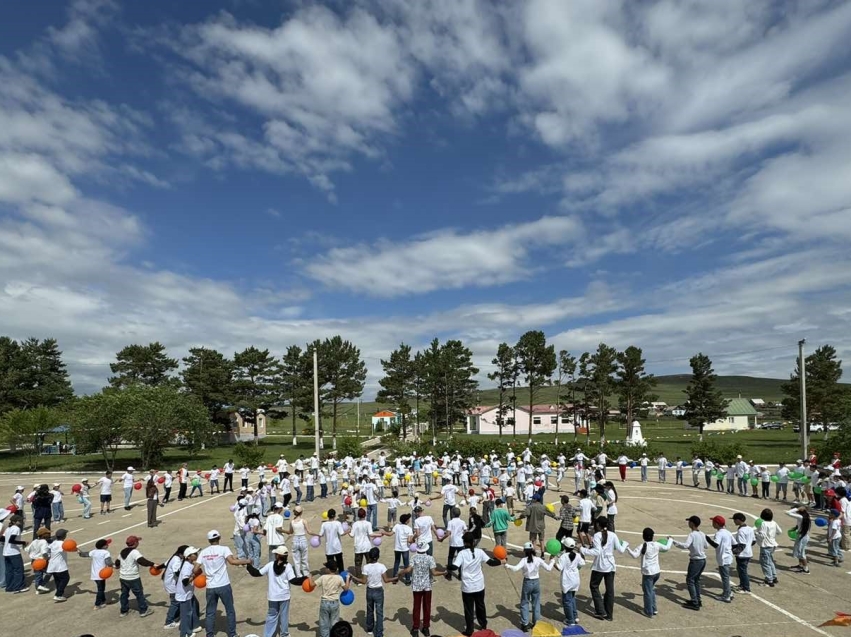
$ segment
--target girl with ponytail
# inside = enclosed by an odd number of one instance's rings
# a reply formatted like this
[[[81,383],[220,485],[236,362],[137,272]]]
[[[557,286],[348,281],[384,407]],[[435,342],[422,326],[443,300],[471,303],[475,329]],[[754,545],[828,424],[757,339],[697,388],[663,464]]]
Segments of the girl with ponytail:
[[[614,597],[614,578],[616,567],[614,556],[614,551],[625,552],[629,545],[625,542],[621,542],[615,533],[608,531],[608,519],[604,516],[600,516],[595,520],[594,525],[595,532],[592,539],[592,547],[581,549],[583,555],[592,556],[593,560],[590,587],[595,610],[594,617],[598,619],[612,621],[613,617]],[[604,583],[605,589],[604,597],[600,595],[600,583]]]
[[[515,565],[505,564],[506,568],[512,571],[523,571],[524,577],[521,592],[521,631],[526,632],[535,626],[540,615],[540,599],[541,595],[539,574],[541,567],[550,572],[554,565],[552,561],[545,561],[536,555],[533,542],[526,542],[524,546],[525,558]],[[530,605],[532,609],[532,616],[530,622],[529,611]]]
[[[643,544],[635,549],[627,549],[632,557],[641,560],[642,585],[644,605],[644,614],[651,619],[657,612],[655,586],[660,576],[659,554],[670,549],[670,541],[663,544],[654,541],[654,530],[648,527],[643,530]]]
[[[578,620],[575,597],[580,585],[579,569],[586,563],[582,556],[575,552],[576,542],[572,537],[566,537],[561,540],[564,550],[556,563],[556,567],[561,573],[562,604],[565,615],[565,625],[570,626],[578,626]]]
[[[182,565],[184,551],[188,548],[188,545],[182,545],[177,548],[175,552],[165,563],[162,575],[163,586],[166,593],[168,594],[170,602],[165,621],[165,628],[177,628],[179,619],[180,606],[175,597],[178,581],[179,571]]]
[[[464,549],[459,552],[448,569],[461,571],[461,589],[465,620],[465,629],[462,634],[469,636],[474,632],[473,627],[474,615],[482,630],[487,629],[487,616],[485,604],[485,584],[481,565],[497,566],[502,563],[499,559],[489,558],[483,550],[476,547],[476,537],[468,531],[463,537]]]

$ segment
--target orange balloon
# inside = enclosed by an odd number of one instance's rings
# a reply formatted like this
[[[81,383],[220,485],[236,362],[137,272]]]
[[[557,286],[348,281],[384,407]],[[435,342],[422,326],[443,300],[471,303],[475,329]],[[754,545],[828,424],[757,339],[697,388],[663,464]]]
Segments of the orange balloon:
[[[507,558],[507,551],[505,547],[501,546],[496,546],[493,550],[493,554],[496,559],[503,560]]]
[[[149,573],[153,576],[158,576],[162,573],[163,569],[159,569],[155,566],[151,566],[149,569]]]
[[[62,544],[62,549],[65,551],[72,552],[77,550],[77,544],[75,540],[71,539],[66,539]]]
[[[306,578],[308,579],[305,579],[302,585],[303,590],[307,593],[311,593],[315,588],[315,584],[309,579],[311,578]]]
[[[207,584],[207,580],[205,574],[200,574],[196,576],[193,582],[196,588],[205,588]]]
[[[109,579],[113,575],[114,569],[108,566],[106,566],[99,571],[99,577],[104,580]]]
[[[42,571],[46,569],[48,565],[47,560],[42,558],[38,558],[32,561],[32,569],[35,571]]]

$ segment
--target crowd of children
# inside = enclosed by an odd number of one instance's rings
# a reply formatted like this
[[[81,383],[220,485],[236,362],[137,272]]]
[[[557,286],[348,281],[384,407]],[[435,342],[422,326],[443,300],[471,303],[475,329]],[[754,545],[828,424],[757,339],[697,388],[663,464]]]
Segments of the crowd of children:
[[[90,578],[96,587],[94,610],[104,609],[106,580],[118,569],[120,616],[129,614],[131,594],[141,617],[150,615],[139,569],[158,573],[170,601],[164,627],[178,628],[182,637],[202,630],[197,590],[204,589],[206,635],[213,636],[217,603],[224,605],[228,635],[235,636],[236,616],[227,566],[245,566],[252,577],[266,578],[268,607],[265,636],[288,635],[291,586],[319,590],[318,623],[320,637],[330,637],[338,624],[341,604],[351,603],[353,586],[365,586],[366,631],[377,637],[384,636],[384,586],[401,583],[412,588],[412,636],[430,635],[434,578],[459,579],[465,636],[488,625],[483,566],[503,566],[523,575],[520,597],[520,629],[529,630],[540,620],[544,573],[557,570],[566,627],[579,624],[576,599],[581,586],[580,569],[590,562],[588,581],[594,618],[612,621],[618,553],[640,560],[644,615],[652,619],[658,612],[654,590],[661,574],[660,556],[674,546],[689,552],[686,609],[700,612],[703,602],[701,580],[710,546],[714,551],[723,604],[751,591],[749,568],[757,549],[763,587],[779,585],[774,555],[782,530],[767,507],[751,527],[743,513],[733,514],[730,525],[722,515],[711,517],[712,534],[704,533],[699,516],[688,517],[688,534],[683,541],[657,537],[652,527],[643,529],[641,542],[633,546],[617,536],[618,495],[615,483],[605,478],[608,465],[617,465],[622,482],[630,465],[641,467],[641,480],[647,480],[648,457],[608,459],[603,452],[592,459],[578,450],[572,457],[540,458],[535,465],[529,448],[518,456],[468,458],[452,455],[388,459],[382,452],[376,460],[347,458],[321,463],[316,455],[289,463],[282,457],[273,467],[238,468],[231,463],[192,475],[184,465],[177,472],[178,500],[219,492],[219,476],[224,476],[223,492],[233,492],[233,552],[216,529],[208,532],[206,549],[183,544],[162,564],[143,556],[139,538],[131,535],[114,557],[106,540],[99,540],[92,551],[77,554],[92,561]],[[790,533],[798,574],[810,573],[807,552],[814,526],[826,526],[827,553],[836,567],[841,563],[851,524],[848,492],[837,463],[819,469],[813,461],[790,469],[781,464],[775,471],[740,460],[726,467],[710,459],[670,463],[664,457],[656,460],[659,482],[666,482],[668,468],[674,468],[676,485],[685,485],[684,472],[692,470],[691,487],[714,487],[746,497],[771,498],[769,484],[776,483],[774,499],[787,501],[786,485],[792,482],[795,506],[786,512],[795,521]],[[19,486],[13,497],[14,513],[2,509],[4,588],[11,593],[27,592],[23,556],[30,558],[35,594],[53,592],[55,602],[64,602],[69,577],[67,530],[50,526],[65,519],[61,485],[37,485],[27,497]],[[127,509],[134,489],[145,488],[149,526],[156,526],[156,510],[170,501],[172,474],[153,471],[140,480],[131,467],[117,480],[109,473],[98,480],[102,516],[110,512],[112,485],[121,481]],[[524,526],[528,536],[519,562],[508,564],[507,537],[510,525]],[[301,501],[335,498],[316,530],[305,520]],[[84,506],[82,518],[92,517],[88,479],[72,490]],[[325,546],[320,575],[310,568],[309,549]],[[384,537],[392,538],[393,568],[383,565],[380,546]],[[487,529],[493,534],[494,550],[489,556],[479,545]],[[434,556],[436,543],[449,543],[443,568]],[[22,539],[28,505],[32,516],[32,542]],[[548,489],[560,492],[560,508],[544,503]],[[569,465],[574,471],[573,489],[561,490]],[[346,538],[351,540],[353,564],[346,570]],[[386,506],[386,525],[378,525],[378,504]],[[553,534],[545,528],[548,516],[557,525]],[[428,509],[441,503],[437,522]],[[241,487],[233,489],[233,473],[240,475]],[[816,515],[819,507],[828,511],[828,520]]]

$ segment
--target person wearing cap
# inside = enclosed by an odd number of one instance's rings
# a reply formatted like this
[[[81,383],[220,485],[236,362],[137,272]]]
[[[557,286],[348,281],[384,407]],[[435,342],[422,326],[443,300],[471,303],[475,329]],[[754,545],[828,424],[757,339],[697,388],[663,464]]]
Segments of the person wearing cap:
[[[155,566],[154,562],[145,558],[139,550],[139,544],[142,538],[134,535],[126,537],[125,546],[121,551],[115,563],[119,570],[120,594],[119,598],[120,616],[125,618],[129,613],[129,599],[131,591],[136,598],[140,617],[144,617],[153,614],[147,603],[140,574],[140,567],[148,567]]]
[[[264,637],[274,637],[276,630],[281,637],[289,637],[289,615],[291,596],[291,585],[300,586],[307,577],[297,576],[292,566],[288,562],[289,551],[286,546],[280,545],[270,552],[273,559],[257,570],[252,564],[246,567],[249,574],[253,577],[267,576],[267,593],[268,609],[264,631]]]
[[[53,488],[50,492],[52,499],[51,508],[53,522],[66,522],[64,510],[64,505],[62,499],[64,494],[62,492],[60,483],[54,483]]]
[[[94,605],[94,610],[100,610],[105,607],[106,603],[105,586],[106,582],[101,575],[102,568],[113,566],[113,562],[108,549],[109,545],[109,541],[105,539],[101,539],[96,542],[94,550],[88,552],[78,548],[78,555],[82,558],[86,558],[91,559],[90,579],[96,584],[96,595]]]
[[[706,555],[707,539],[705,535],[700,529],[701,519],[695,515],[691,515],[687,520],[690,532],[685,541],[681,542],[674,540],[672,536],[667,537],[668,543],[689,552],[689,563],[686,578],[686,582],[690,597],[689,601],[682,605],[686,608],[697,611],[702,607],[700,577],[706,567]]]
[[[112,488],[114,483],[111,471],[106,471],[105,473],[96,483],[100,490],[100,515],[105,515],[111,513],[110,509],[112,496]]]
[[[36,537],[24,550],[30,560],[32,567],[32,562],[37,559],[47,559],[49,552],[48,540],[52,534],[47,528],[42,528],[37,531]],[[49,578],[44,570],[37,571],[33,568],[34,579],[33,586],[34,584],[36,594],[47,593],[51,590],[45,585]]]
[[[726,520],[723,516],[717,515],[711,518],[711,522],[716,532],[713,537],[707,537],[707,541],[715,550],[716,558],[718,566],[718,571],[721,578],[722,590],[720,601],[730,603],[733,599],[730,580],[730,568],[733,562],[733,539],[732,535],[726,528]]]
[[[217,606],[220,600],[224,604],[227,621],[227,631],[228,637],[236,637],[236,617],[233,599],[233,593],[227,570],[228,565],[237,566],[250,564],[252,560],[235,558],[229,547],[220,545],[221,534],[216,530],[212,530],[207,533],[209,546],[200,551],[193,570],[193,578],[202,573],[206,574],[207,584],[205,594],[205,624],[207,637],[215,637],[215,622]]]
[[[159,492],[157,480],[157,470],[151,469],[148,477],[145,483],[145,487],[147,510],[147,524],[148,528],[153,528],[158,525],[157,518],[157,513],[159,501]]]
[[[524,576],[520,595],[521,599],[520,611],[521,625],[521,630],[526,633],[535,626],[540,616],[540,599],[541,595],[540,584],[540,568],[551,571],[555,563],[549,560],[545,561],[536,555],[534,545],[530,542],[526,542],[523,547],[524,553],[524,558],[514,565],[509,564],[503,559],[504,566],[511,571],[523,571]]]
[[[25,519],[24,502],[24,498],[23,494],[25,487],[21,486],[17,486],[13,495],[10,500],[11,505],[15,507],[15,513],[19,514],[24,520],[24,524],[26,524]]]
[[[124,509],[129,511],[131,508],[131,500],[134,487],[136,481],[134,474],[135,470],[132,466],[128,466],[126,471],[121,477],[124,493]]]
[[[83,478],[81,481],[81,487],[78,496],[80,503],[83,504],[82,519],[91,519],[91,510],[90,487],[89,482],[87,478]]]
[[[642,453],[639,462],[640,468],[641,482],[648,482],[648,470],[649,460],[646,453]]]
[[[842,525],[841,512],[832,507],[829,511],[827,538],[828,546],[828,556],[832,558],[832,563],[834,567],[839,567],[843,561],[843,553],[840,546],[842,534]]]
[[[737,592],[750,593],[750,580],[748,572],[749,564],[753,556],[753,546],[756,542],[754,529],[747,525],[746,516],[740,512],[736,512],[732,518],[737,528],[734,538],[733,553],[735,557],[737,573],[739,578],[739,585],[736,589]]]
[[[177,570],[174,598],[179,608],[179,628],[181,637],[190,637],[200,629],[200,606],[195,596],[194,575],[195,566],[197,562],[200,549],[193,546],[187,546],[183,551]]]
[[[293,510],[292,519],[290,523],[290,529],[283,531],[288,535],[293,535],[293,563],[295,571],[298,576],[308,575],[310,570],[308,556],[308,536],[312,535],[307,522],[303,516],[303,508],[297,505]]]
[[[25,582],[22,549],[27,543],[22,539],[23,519],[20,515],[14,514],[9,516],[7,525],[3,534],[3,546],[2,551],[5,574],[5,589],[7,593],[22,593],[28,591],[29,587],[25,586]]]
[[[410,565],[399,571],[397,575],[409,577],[413,595],[413,612],[411,632],[411,637],[419,637],[420,630],[425,637],[430,637],[430,624],[433,578],[447,575],[448,571],[439,571],[433,556],[428,554],[429,544],[418,539],[416,544],[417,552],[412,556]]]
[[[563,550],[555,564],[556,569],[562,574],[560,580],[562,595],[562,604],[565,615],[565,627],[569,628],[578,625],[578,619],[575,596],[580,586],[580,568],[586,564],[581,554],[576,552],[576,541],[570,537],[564,537],[561,541]]]

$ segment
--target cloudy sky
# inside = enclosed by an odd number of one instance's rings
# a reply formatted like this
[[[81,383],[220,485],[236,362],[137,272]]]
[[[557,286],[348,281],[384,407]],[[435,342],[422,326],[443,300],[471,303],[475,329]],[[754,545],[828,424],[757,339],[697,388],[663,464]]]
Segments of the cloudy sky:
[[[127,344],[161,340],[176,357],[199,344],[231,353],[253,343],[280,353],[289,345],[338,333],[361,346],[374,388],[381,359],[402,340],[420,348],[432,338],[461,338],[472,347],[484,372],[500,341],[512,342],[526,329],[542,329],[557,347],[580,353],[600,343],[642,346],[655,373],[687,372],[687,358],[699,350],[711,355],[720,373],[784,376],[792,369],[798,339],[835,344],[847,360],[851,351],[851,2],[601,2],[593,0],[511,2],[370,0],[327,3],[237,0],[183,3],[80,0],[0,5],[0,334],[58,338],[79,392],[102,387],[115,351]]]

